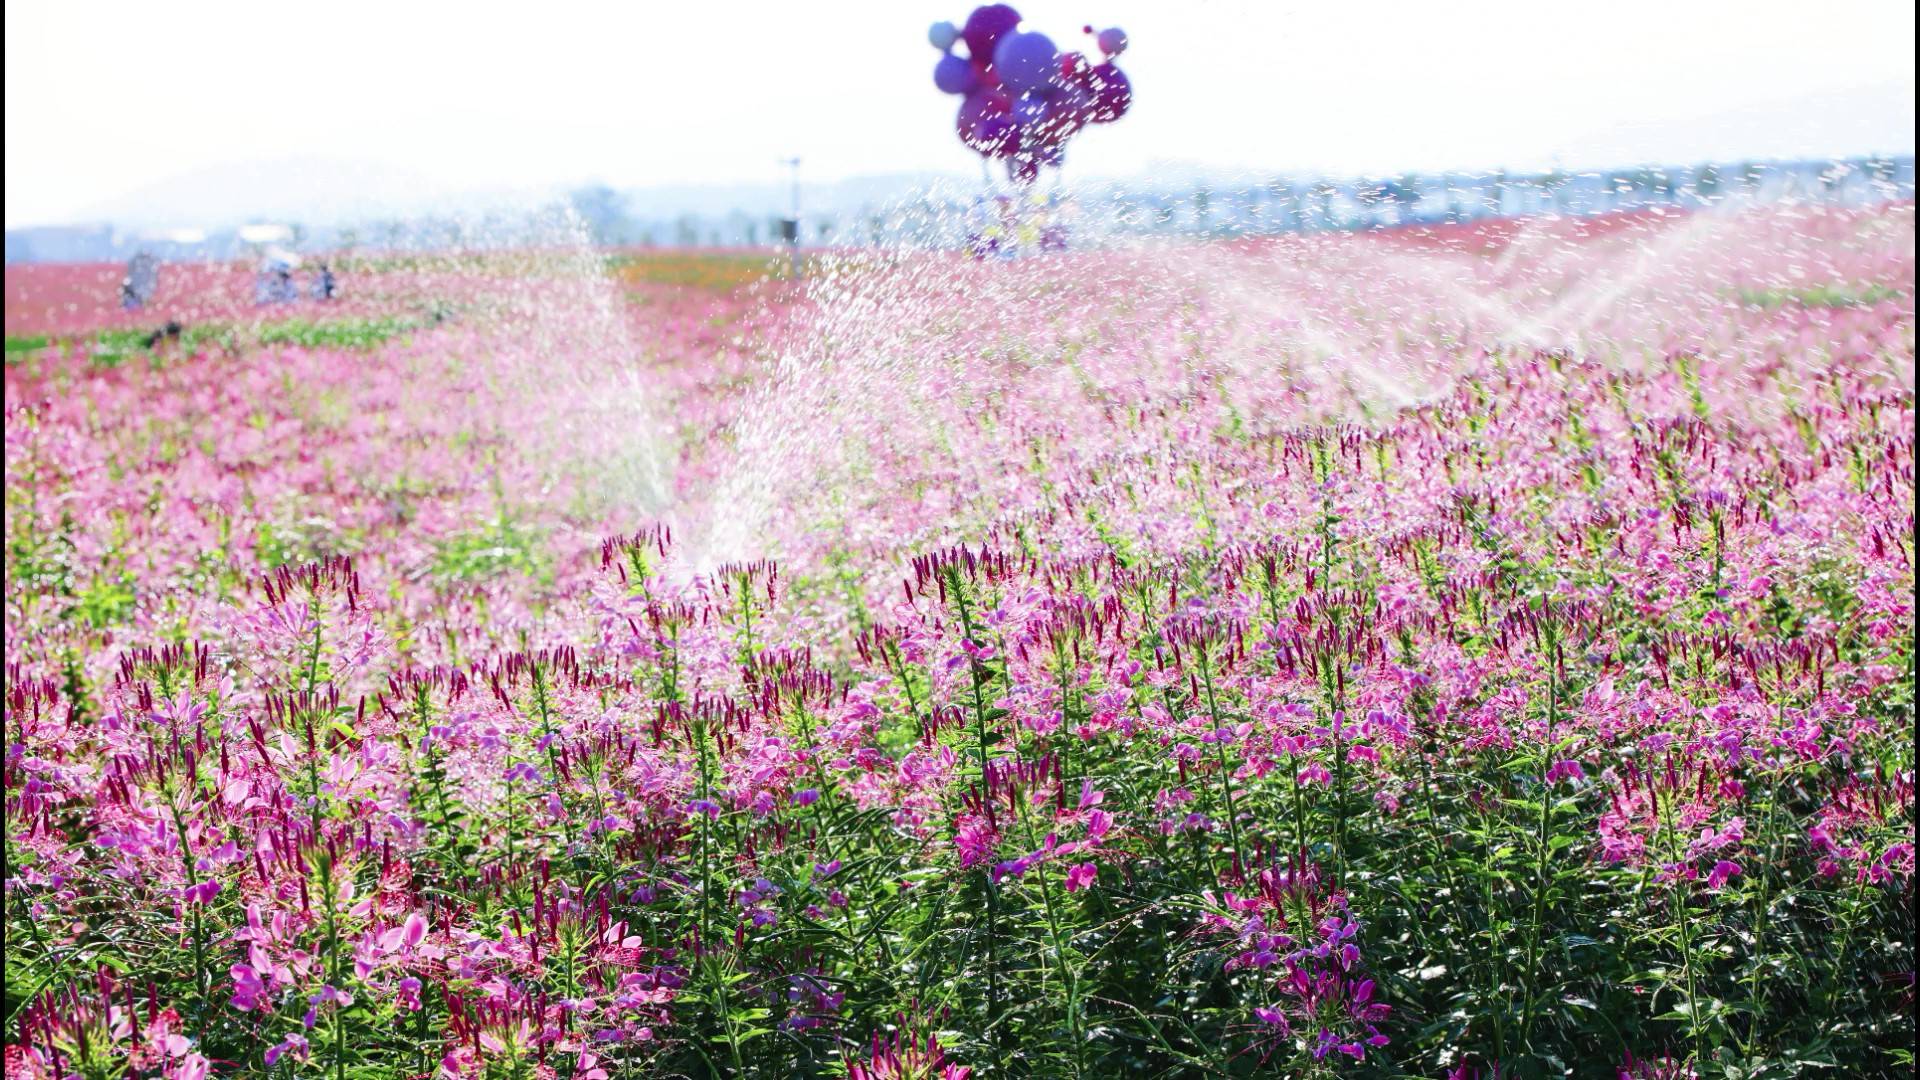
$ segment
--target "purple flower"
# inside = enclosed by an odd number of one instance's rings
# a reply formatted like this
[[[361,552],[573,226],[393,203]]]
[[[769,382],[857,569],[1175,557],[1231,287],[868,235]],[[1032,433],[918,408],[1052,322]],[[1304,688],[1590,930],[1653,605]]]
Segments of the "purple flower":
[[[1707,879],[1707,887],[1713,891],[1719,891],[1729,879],[1741,873],[1741,867],[1736,863],[1726,860],[1719,860],[1709,873]]]
[[[1071,893],[1091,886],[1096,880],[1098,871],[1094,863],[1089,862],[1072,865],[1068,870],[1065,881],[1065,888]]]
[[[230,969],[230,974],[234,981],[235,986],[230,1002],[231,1007],[243,1011],[270,1008],[270,1000],[266,985],[252,966],[244,964],[235,964]]]
[[[1585,778],[1584,769],[1578,761],[1570,759],[1565,759],[1554,763],[1547,771],[1546,780],[1549,785],[1556,783],[1562,780],[1580,781]]]
[[[283,1055],[291,1054],[294,1060],[304,1062],[309,1060],[310,1052],[309,1041],[305,1036],[295,1033],[289,1035],[279,1043],[268,1049],[264,1055],[264,1062],[269,1068],[273,1067]]]

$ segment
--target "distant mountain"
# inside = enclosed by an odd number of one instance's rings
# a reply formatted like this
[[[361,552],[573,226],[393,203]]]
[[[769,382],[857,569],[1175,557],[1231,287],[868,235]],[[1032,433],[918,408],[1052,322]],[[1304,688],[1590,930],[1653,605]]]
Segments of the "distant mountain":
[[[1629,120],[1602,131],[1582,133],[1557,147],[1555,157],[1569,168],[1598,168],[1634,162],[1715,160],[1719,161],[1808,159],[1873,154],[1911,155],[1915,149],[1915,85],[1908,83],[1874,85],[1837,90],[1659,122]]]
[[[790,211],[793,192],[789,182],[657,186],[621,190],[629,213],[639,218],[668,218],[680,215],[721,216],[737,211],[753,216],[783,216]],[[825,182],[811,182],[802,177],[801,202],[805,213],[835,213],[888,202],[941,183],[965,183],[966,177],[954,174],[914,172],[855,177]]]
[[[121,231],[150,231],[188,227],[214,231],[233,228],[250,221],[286,221],[321,228],[384,220],[531,210],[588,184],[511,189],[469,189],[406,168],[387,164],[308,157],[231,163],[210,167],[132,190],[119,197],[87,207],[67,224],[110,223]],[[783,216],[791,208],[792,188],[778,177],[765,182],[696,184],[614,189],[634,218],[664,220],[682,216],[717,217],[739,212],[755,217]],[[837,213],[891,201],[940,183],[971,183],[965,174],[899,173],[818,182],[802,179],[802,203],[807,213]]]
[[[218,231],[250,221],[295,221],[314,226],[441,213],[477,212],[502,206],[534,205],[553,196],[552,191],[454,190],[444,181],[410,169],[389,164],[310,157],[228,163],[210,167],[138,188],[114,199],[91,206],[74,216],[76,222],[109,222],[124,229],[148,230],[187,227]]]

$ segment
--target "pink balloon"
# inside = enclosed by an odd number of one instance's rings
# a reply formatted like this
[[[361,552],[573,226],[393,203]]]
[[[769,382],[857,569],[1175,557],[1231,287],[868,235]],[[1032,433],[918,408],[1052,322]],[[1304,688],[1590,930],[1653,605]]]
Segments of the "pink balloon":
[[[967,43],[970,58],[984,64],[991,63],[995,46],[1003,36],[1013,31],[1020,23],[1021,17],[1015,9],[1005,4],[993,4],[976,8],[969,16],[960,35]]]
[[[1094,108],[1094,95],[1088,88],[1069,81],[1049,99],[1047,122],[1050,133],[1063,140],[1078,132],[1090,121]]]
[[[976,59],[971,61],[978,85],[998,90],[1002,87],[1002,81],[997,71],[987,59]]]
[[[981,124],[980,138],[989,146],[985,153],[991,157],[1004,159],[1017,155],[1022,147],[1025,134],[1020,126],[1009,115],[996,115],[989,118]]]

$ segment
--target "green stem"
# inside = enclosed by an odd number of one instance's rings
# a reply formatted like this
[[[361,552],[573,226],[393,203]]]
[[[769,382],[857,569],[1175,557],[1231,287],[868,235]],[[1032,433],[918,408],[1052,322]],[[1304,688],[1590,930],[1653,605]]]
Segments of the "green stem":
[[[189,905],[192,913],[192,942],[194,958],[194,984],[197,1015],[203,1014],[206,999],[212,988],[203,985],[207,975],[204,950],[205,946],[201,908],[201,904],[196,901]],[[181,847],[182,859],[190,891],[197,896],[198,879],[191,848],[170,783],[163,793],[167,799],[169,811]]]
[[[1074,1044],[1076,1077],[1085,1073],[1085,1041],[1081,1036],[1081,1022],[1078,985],[1078,973],[1069,959],[1069,943],[1063,938],[1055,906],[1050,878],[1043,868],[1040,875],[1042,897],[1049,928],[1049,935],[1066,999],[1068,1030]],[[1038,849],[1038,840],[1025,810],[1021,808],[1019,812],[1030,848]]]
[[[1760,879],[1754,918],[1752,954],[1754,958],[1749,979],[1749,999],[1754,1011],[1742,1046],[1743,1056],[1752,1057],[1754,1045],[1763,1026],[1765,1014],[1765,990],[1761,978],[1765,957],[1764,936],[1770,915],[1772,871],[1775,866],[1774,841],[1783,769],[1775,769],[1769,788],[1765,838],[1759,873]]]
[[[1684,879],[1673,882],[1674,908],[1682,955],[1684,980],[1687,994],[1690,1037],[1693,1044],[1696,1068],[1704,1068],[1706,1063],[1705,1034],[1700,1022],[1690,916],[1686,903],[1687,897]],[[1672,816],[1676,792],[1669,792],[1668,797],[1662,800],[1662,814],[1668,842],[1672,848],[1671,859],[1676,865],[1684,856],[1680,838],[1675,829]]]
[[[1246,863],[1238,826],[1238,818],[1231,770],[1224,749],[1224,742],[1221,738],[1222,724],[1206,649],[1204,645],[1197,650],[1203,687],[1215,737],[1214,745],[1227,811],[1228,827],[1236,864],[1244,873]]]
[[[1537,998],[1537,982],[1541,928],[1544,921],[1549,884],[1549,837],[1553,796],[1550,777],[1553,764],[1554,734],[1557,717],[1558,673],[1553,636],[1550,632],[1547,638],[1549,670],[1547,720],[1540,776],[1540,808],[1535,839],[1536,857],[1533,904],[1528,933],[1528,955],[1522,1023],[1522,1037],[1530,1048],[1532,1044],[1532,1027]]]
[[[549,689],[544,668],[536,662],[532,667],[532,677],[535,707],[539,718],[549,767],[548,782],[556,792],[561,791],[559,766],[555,747],[556,737],[552,726]],[[570,853],[573,846],[573,837],[570,822],[563,804],[561,822],[564,840]]]
[[[998,1023],[999,983],[998,938],[999,903],[998,887],[992,876],[993,860],[990,856],[982,868],[988,907],[987,943],[988,947],[988,967],[987,1024],[995,1029],[996,1073],[1004,1073],[1005,1027]],[[976,732],[976,751],[983,792],[983,800],[992,823],[994,801],[991,789],[987,743],[987,713],[980,661],[969,655],[969,668]],[[953,593],[967,643],[974,644],[974,630],[964,588],[957,570],[950,568],[947,572],[949,586]]]

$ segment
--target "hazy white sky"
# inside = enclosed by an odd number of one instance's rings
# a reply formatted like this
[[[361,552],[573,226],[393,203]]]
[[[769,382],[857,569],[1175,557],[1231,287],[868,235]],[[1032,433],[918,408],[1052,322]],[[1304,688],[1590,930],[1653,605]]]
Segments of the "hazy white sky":
[[[374,163],[453,191],[599,180],[620,186],[777,180],[779,156],[801,154],[811,179],[925,170],[965,173],[978,167],[951,131],[957,101],[932,88],[928,22],[964,19],[968,8],[902,0],[422,2],[411,0],[8,0],[5,9],[6,224],[64,221],[144,186],[217,165],[305,156]],[[1260,169],[1352,172],[1599,164],[1913,150],[1915,7],[1911,0],[1680,0],[1249,3],[1159,0],[1028,0],[1015,6],[1064,47],[1092,47],[1080,25],[1122,25],[1133,41],[1122,63],[1137,88],[1134,111],[1118,124],[1090,129],[1069,146],[1070,171],[1125,176],[1166,160]]]

